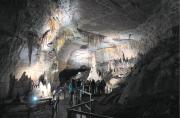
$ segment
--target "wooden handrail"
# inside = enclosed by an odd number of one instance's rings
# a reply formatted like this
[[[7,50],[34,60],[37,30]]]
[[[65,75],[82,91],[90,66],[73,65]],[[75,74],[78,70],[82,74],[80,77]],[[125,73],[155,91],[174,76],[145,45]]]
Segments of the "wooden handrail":
[[[72,109],[69,109],[69,110],[71,113],[74,112],[78,114],[89,116],[99,118],[114,118],[112,117],[106,116],[93,113],[90,113],[76,110]]]
[[[81,93],[83,93],[87,94],[91,96],[92,94],[91,93],[86,91],[80,90]]]
[[[82,104],[78,104],[68,108],[66,109],[71,109],[82,106],[83,105],[96,101],[94,100],[89,100],[91,101],[80,103]]]
[[[49,98],[45,98],[37,99],[37,101],[48,101],[49,99],[49,101],[53,99],[51,97]]]
[[[94,102],[96,101],[94,100],[89,100],[91,101],[80,103],[82,104],[75,105],[71,107],[70,107],[67,109],[68,113],[68,118],[69,118],[73,117],[71,116],[73,112],[77,114],[84,115],[92,117],[101,118],[114,118],[112,117],[105,116],[103,115],[97,114],[90,112],[85,112],[76,110],[73,108],[82,107],[84,105],[86,105],[90,103],[91,105],[93,101]],[[92,108],[91,109],[92,111]]]

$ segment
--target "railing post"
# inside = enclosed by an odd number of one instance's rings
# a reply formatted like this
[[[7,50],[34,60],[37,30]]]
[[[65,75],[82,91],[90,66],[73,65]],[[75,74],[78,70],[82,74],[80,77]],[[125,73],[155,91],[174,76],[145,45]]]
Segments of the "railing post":
[[[92,97],[91,93],[90,96],[90,102],[92,98]]]
[[[57,104],[56,102],[56,107],[54,108],[56,108],[55,112],[56,114],[56,118],[57,116],[58,109],[59,107],[58,108],[59,103],[59,99],[60,99],[58,94]]]
[[[80,118],[82,118],[82,114],[80,114]],[[81,107],[80,105],[80,109],[83,109]]]
[[[94,113],[95,113],[95,103],[94,102],[96,101],[92,101],[91,103],[92,107],[91,112]]]
[[[66,90],[65,89],[67,88],[63,87],[64,98],[65,100],[66,94]]]
[[[80,103],[82,100],[82,93],[80,89],[79,93],[80,91]]]
[[[52,118],[54,118],[56,109],[57,99],[52,105]]]
[[[91,103],[92,97],[91,93],[90,96],[90,112],[92,112],[92,103],[91,105],[92,101]]]
[[[27,113],[28,117],[26,118],[30,118],[30,108],[28,108],[28,115]]]
[[[84,82],[83,84],[83,87],[82,88],[84,92]]]
[[[70,109],[67,109],[67,118],[72,118],[72,113]]]

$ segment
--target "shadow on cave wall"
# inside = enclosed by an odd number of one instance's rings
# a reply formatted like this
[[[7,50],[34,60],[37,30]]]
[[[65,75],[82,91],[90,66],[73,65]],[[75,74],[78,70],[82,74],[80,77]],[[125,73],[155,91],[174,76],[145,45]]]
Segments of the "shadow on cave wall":
[[[126,82],[126,87],[120,85],[118,89],[114,90],[111,94],[107,95],[104,99],[100,102],[107,105],[111,104],[108,110],[103,113],[109,116],[114,116],[115,118],[124,117],[128,118],[131,117],[137,118],[141,117],[146,118],[174,118],[179,116],[178,110],[179,90],[178,92],[179,64],[179,25],[168,30],[168,32],[172,32],[172,37],[159,41],[157,45],[144,55],[140,59],[135,65],[131,72],[127,77]]]
[[[9,89],[7,98],[13,100],[13,101],[17,101],[21,99],[19,98],[23,98],[23,100],[24,100],[29,97],[30,94],[34,88],[38,88],[40,86],[40,82],[44,85],[48,84],[47,83],[47,81],[45,79],[44,74],[40,75],[38,81],[35,81],[31,79],[32,78],[27,76],[29,75],[26,75],[26,72],[23,72],[20,78],[18,80],[12,73],[10,74]]]
[[[26,74],[26,72],[23,72],[23,73],[19,79],[16,79],[15,76],[16,75],[10,74],[9,89],[8,96],[6,96],[10,99],[14,99],[18,97],[23,97],[28,96],[28,94],[32,89],[32,80],[30,76],[29,78]]]

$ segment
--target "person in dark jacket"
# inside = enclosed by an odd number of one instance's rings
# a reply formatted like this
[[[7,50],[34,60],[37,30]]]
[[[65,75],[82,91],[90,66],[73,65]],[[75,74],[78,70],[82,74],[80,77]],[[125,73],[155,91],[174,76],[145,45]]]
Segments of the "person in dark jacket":
[[[100,84],[101,86],[101,94],[105,94],[105,90],[106,84],[104,80],[101,80]]]
[[[81,83],[82,83],[80,79],[78,79],[77,82],[77,88],[80,89],[81,89]]]
[[[98,81],[96,81],[97,90],[97,94],[100,95],[101,91],[101,84],[100,86],[101,83],[99,79]]]
[[[91,94],[94,95],[95,93],[96,88],[96,84],[94,79],[93,78],[90,84],[91,90]]]

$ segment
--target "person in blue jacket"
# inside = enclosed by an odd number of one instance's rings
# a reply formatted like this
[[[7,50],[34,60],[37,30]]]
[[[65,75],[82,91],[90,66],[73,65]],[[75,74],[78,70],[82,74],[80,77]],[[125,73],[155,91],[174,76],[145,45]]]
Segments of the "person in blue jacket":
[[[76,84],[74,79],[71,79],[71,83],[70,81],[68,88],[70,96],[70,102],[72,103],[74,95],[76,88]]]

